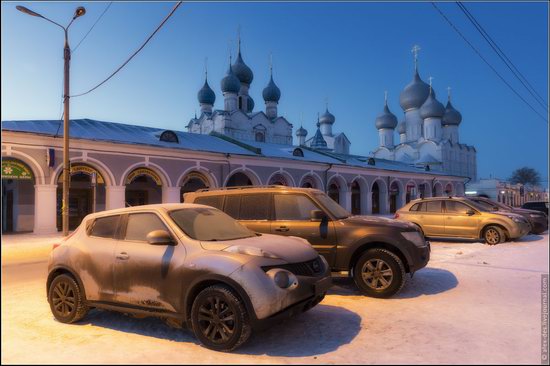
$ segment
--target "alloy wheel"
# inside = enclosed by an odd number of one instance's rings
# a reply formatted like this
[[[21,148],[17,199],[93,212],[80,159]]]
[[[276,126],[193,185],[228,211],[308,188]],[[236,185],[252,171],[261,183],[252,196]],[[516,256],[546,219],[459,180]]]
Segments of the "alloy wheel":
[[[212,296],[205,299],[204,303],[199,306],[198,322],[200,329],[203,335],[211,341],[215,343],[223,343],[228,341],[234,334],[236,325],[235,320],[235,313],[226,300],[220,296]]]
[[[72,287],[69,282],[63,281],[59,281],[55,286],[53,290],[52,300],[53,306],[55,310],[60,316],[65,317],[69,316],[74,310],[76,306],[76,301],[74,289]]]
[[[383,290],[387,288],[391,285],[393,278],[393,272],[389,265],[384,261],[380,259],[371,259],[366,261],[362,269],[362,277],[365,283],[371,288],[377,290]]]
[[[486,232],[485,237],[486,241],[490,244],[498,244],[500,240],[500,235],[497,230],[493,228],[489,228]]]

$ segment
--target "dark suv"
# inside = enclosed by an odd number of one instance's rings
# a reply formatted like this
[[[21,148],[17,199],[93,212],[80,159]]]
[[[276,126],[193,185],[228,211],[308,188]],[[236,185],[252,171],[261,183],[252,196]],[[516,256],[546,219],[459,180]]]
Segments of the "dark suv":
[[[510,212],[521,215],[530,223],[531,227],[531,233],[536,234],[540,234],[548,229],[548,219],[547,215],[543,212],[531,209],[519,208],[510,206],[503,203],[493,201],[487,198],[481,197],[467,197],[472,201],[473,201],[489,210],[506,212]]]
[[[334,272],[349,272],[357,285],[365,294],[375,297],[389,297],[397,293],[404,285],[407,273],[411,274],[427,265],[431,249],[423,235],[415,225],[386,218],[366,216],[353,216],[320,190],[306,188],[291,188],[283,186],[269,186],[267,187],[234,187],[217,190],[201,190],[184,195],[185,202],[202,204],[219,208],[251,229],[257,232],[300,237],[308,240],[319,253],[323,255]]]
[[[527,202],[522,205],[522,208],[532,210],[543,212],[547,215],[548,215],[548,211],[549,203],[545,201],[530,201],[532,202]]]

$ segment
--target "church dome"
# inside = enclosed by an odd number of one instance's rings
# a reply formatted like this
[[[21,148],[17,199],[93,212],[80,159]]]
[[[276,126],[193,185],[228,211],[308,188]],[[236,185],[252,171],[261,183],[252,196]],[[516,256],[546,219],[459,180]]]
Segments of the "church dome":
[[[405,134],[406,132],[406,124],[404,120],[397,125],[397,133],[400,134]]]
[[[240,89],[240,82],[233,72],[232,69],[231,64],[226,75],[221,81],[221,86],[222,92],[227,93],[238,93]]]
[[[303,136],[303,137],[307,136],[307,132],[308,133],[306,129],[305,129],[301,126],[296,132],[296,136],[299,137]]]
[[[377,117],[375,121],[375,125],[377,129],[395,129],[398,123],[397,121],[397,117],[390,111],[386,102],[385,104],[383,113]]]
[[[445,109],[445,112],[442,119],[443,125],[456,125],[458,126],[461,122],[462,121],[462,117],[461,113],[452,106],[450,99],[449,99]]]
[[[210,87],[206,79],[205,82],[203,86],[199,91],[197,95],[198,100],[200,104],[208,104],[213,105],[215,101],[216,97],[214,92]]]
[[[415,108],[420,108],[428,96],[430,87],[421,79],[416,69],[413,79],[403,90],[400,95],[400,105],[403,110],[407,110]]]
[[[244,62],[241,55],[241,52],[239,51],[237,58],[235,62],[232,66],[233,71],[235,75],[239,80],[241,83],[248,84],[248,85],[252,83],[253,77],[253,73],[252,71]]]
[[[269,102],[267,101],[274,102],[278,102],[280,98],[281,94],[280,90],[274,82],[272,76],[271,76],[268,84],[263,90],[262,94],[264,101]]]
[[[250,113],[253,111],[255,104],[253,99],[251,98],[253,97],[248,96],[247,107],[247,112]]]
[[[436,99],[433,92],[433,88],[430,88],[428,97],[422,105],[420,109],[420,115],[422,119],[431,118],[440,118],[444,115],[445,111],[445,107]]]
[[[327,107],[325,112],[321,116],[319,122],[322,124],[334,124],[335,120],[335,116],[328,111],[328,107]]]

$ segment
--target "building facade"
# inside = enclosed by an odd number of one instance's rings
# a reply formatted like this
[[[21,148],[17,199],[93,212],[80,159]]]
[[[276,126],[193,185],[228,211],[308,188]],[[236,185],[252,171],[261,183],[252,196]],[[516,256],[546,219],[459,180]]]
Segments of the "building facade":
[[[475,182],[466,183],[466,196],[479,196],[484,197],[512,206],[518,207],[527,202],[534,201],[548,201],[548,190],[537,186],[533,187],[533,186],[518,184],[513,184],[498,179],[494,179],[481,179]]]
[[[451,104],[450,87],[446,107],[438,101],[430,79],[430,84],[425,83],[420,77],[415,55],[415,67],[413,79],[402,91],[399,98],[400,105],[404,112],[404,120],[398,124],[397,117],[388,109],[387,96],[382,113],[375,119],[375,126],[379,134],[379,145],[373,153],[375,157],[403,162],[455,175],[467,176],[474,182],[477,178],[477,164],[475,147],[459,142],[459,127],[462,121],[462,114]]]

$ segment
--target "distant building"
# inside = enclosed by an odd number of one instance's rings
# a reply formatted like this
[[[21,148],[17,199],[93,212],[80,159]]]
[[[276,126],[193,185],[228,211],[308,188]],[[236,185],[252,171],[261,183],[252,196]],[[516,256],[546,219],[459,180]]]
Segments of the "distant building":
[[[465,194],[468,196],[477,196],[484,197],[512,206],[520,206],[529,201],[548,201],[548,190],[538,186],[533,187],[529,185],[513,184],[498,179],[494,179],[480,179],[479,181],[466,184],[466,190]]]
[[[446,107],[436,99],[435,92],[431,84],[427,84],[420,78],[415,53],[415,67],[413,79],[400,94],[400,105],[404,112],[404,120],[399,123],[396,116],[388,109],[387,95],[383,111],[376,119],[375,125],[379,133],[379,146],[373,153],[375,157],[384,159],[393,160],[425,167],[431,170],[441,171],[449,174],[467,176],[474,182],[477,178],[477,170],[476,151],[475,147],[461,143],[459,139],[459,126],[462,121],[462,116],[459,111],[455,109],[451,103],[450,88]],[[397,132],[398,139],[394,139]],[[418,50],[415,46],[414,51]]]

